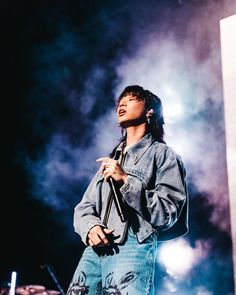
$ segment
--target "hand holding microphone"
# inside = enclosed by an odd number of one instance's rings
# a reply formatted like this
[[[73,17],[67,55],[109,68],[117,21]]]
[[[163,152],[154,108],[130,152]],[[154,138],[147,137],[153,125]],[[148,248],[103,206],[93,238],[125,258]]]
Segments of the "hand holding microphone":
[[[103,175],[105,180],[108,181],[110,177],[114,179],[117,183],[121,184],[125,183],[126,180],[128,176],[127,172],[126,174],[125,172],[120,165],[117,160],[112,159],[108,157],[102,157],[98,159],[97,158],[97,162],[102,162],[102,164],[100,170],[100,171]]]
[[[119,190],[116,186],[116,182],[117,183],[121,185],[126,182],[128,175],[122,168],[117,160],[112,159],[108,157],[102,157],[98,159],[97,158],[97,162],[102,162],[102,164],[100,170],[104,177],[104,178],[109,184],[118,214],[119,215],[122,222],[125,222],[126,220],[124,209],[124,206],[121,194],[120,194]]]

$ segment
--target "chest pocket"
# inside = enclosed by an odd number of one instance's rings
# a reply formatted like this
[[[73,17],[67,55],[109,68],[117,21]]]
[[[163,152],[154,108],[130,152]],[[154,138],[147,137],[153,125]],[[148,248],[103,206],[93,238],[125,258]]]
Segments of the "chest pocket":
[[[133,176],[138,177],[144,184],[146,188],[148,185],[149,180],[150,176],[146,170],[146,172],[139,169],[129,168],[124,167],[125,172],[130,175]]]

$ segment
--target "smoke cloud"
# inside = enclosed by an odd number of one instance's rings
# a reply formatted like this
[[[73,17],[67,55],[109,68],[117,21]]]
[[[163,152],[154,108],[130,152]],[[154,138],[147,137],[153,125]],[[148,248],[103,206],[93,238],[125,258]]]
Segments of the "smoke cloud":
[[[30,115],[33,142],[40,142],[33,155],[27,154],[24,164],[31,181],[31,195],[57,211],[63,212],[65,222],[71,222],[71,209],[81,198],[85,189],[93,175],[99,167],[95,159],[100,156],[108,155],[120,137],[120,131],[116,122],[115,111],[115,100],[126,85],[138,84],[160,96],[163,102],[166,124],[166,142],[178,151],[186,164],[190,189],[196,195],[189,195],[193,200],[201,195],[201,202],[197,204],[205,214],[207,208],[211,208],[207,214],[197,216],[209,225],[198,231],[197,220],[192,221],[192,231],[196,243],[201,239],[201,235],[208,236],[207,243],[212,245],[213,257],[207,252],[204,264],[205,269],[210,268],[213,276],[223,267],[225,285],[220,287],[208,277],[208,282],[201,276],[202,282],[194,282],[194,276],[188,286],[195,293],[191,293],[183,286],[182,294],[196,294],[200,295],[217,294],[230,294],[232,271],[229,255],[227,265],[223,265],[220,256],[220,245],[221,235],[228,236],[230,231],[225,151],[223,97],[222,91],[220,49],[219,20],[224,17],[236,12],[236,5],[233,0],[217,1],[183,1],[152,1],[147,5],[140,1],[119,7],[114,4],[96,7],[85,25],[81,27],[74,21],[70,22],[61,17],[54,33],[54,38],[42,44],[36,44],[33,53],[34,83],[27,99],[27,104]],[[173,104],[178,112],[170,114],[165,110],[169,110]],[[195,274],[199,275],[201,267],[196,262]],[[206,232],[209,228],[219,234],[218,239],[210,232]],[[230,240],[225,240],[226,249],[230,248]],[[190,208],[194,216],[195,208]]]
[[[219,39],[219,20],[233,8],[233,2],[214,2],[214,5],[207,4],[198,8],[198,13],[192,15],[189,11],[181,16],[185,19],[173,29],[174,20],[170,20],[168,30],[162,26],[150,34],[142,34],[142,47],[140,45],[132,57],[124,57],[121,63],[117,68],[117,74],[123,79],[118,88],[118,93],[125,85],[134,84],[139,84],[156,93],[163,99],[164,110],[174,104],[182,105],[183,110],[181,118],[166,118],[171,120],[166,126],[167,142],[179,151],[185,161],[192,179],[199,191],[209,193],[210,198],[206,201],[215,205],[215,209],[212,213],[211,221],[226,231],[230,231],[229,219],[225,218],[225,211],[228,211],[228,198],[225,157],[224,126],[223,103]],[[183,22],[188,24],[183,32]]]

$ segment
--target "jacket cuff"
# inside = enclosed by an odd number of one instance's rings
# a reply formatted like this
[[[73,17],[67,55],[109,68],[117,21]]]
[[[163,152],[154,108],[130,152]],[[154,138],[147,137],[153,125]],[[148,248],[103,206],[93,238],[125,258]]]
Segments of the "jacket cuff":
[[[124,194],[129,190],[130,186],[131,185],[133,181],[133,177],[129,175],[128,176],[125,182],[120,188],[120,192],[123,194]]]

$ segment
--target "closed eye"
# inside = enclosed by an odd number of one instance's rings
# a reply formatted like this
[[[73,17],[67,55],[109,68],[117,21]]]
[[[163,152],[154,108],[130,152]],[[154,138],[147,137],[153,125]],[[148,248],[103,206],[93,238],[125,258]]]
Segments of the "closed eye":
[[[120,108],[120,107],[125,105],[126,107],[127,103],[128,102],[133,101],[137,101],[138,99],[134,96],[129,97],[126,101],[122,101],[118,104],[117,109]]]

